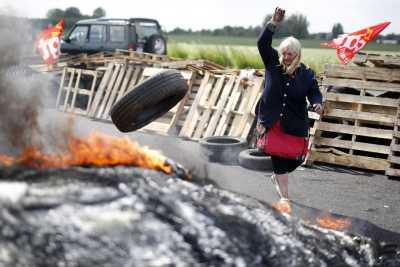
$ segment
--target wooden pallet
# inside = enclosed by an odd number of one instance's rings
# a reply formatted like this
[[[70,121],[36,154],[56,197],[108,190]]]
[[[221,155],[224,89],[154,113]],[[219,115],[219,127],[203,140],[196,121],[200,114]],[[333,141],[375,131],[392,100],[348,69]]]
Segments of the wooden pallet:
[[[195,93],[193,89],[195,81],[195,73],[191,71],[180,71],[183,77],[188,83],[188,91],[184,98],[165,114],[153,122],[140,129],[142,131],[147,131],[154,132],[165,135],[170,134],[177,135],[179,124],[180,121],[185,120],[187,111],[190,104],[189,103],[191,96]],[[160,72],[165,71],[165,69],[157,68],[145,68],[142,75],[141,80],[142,81]]]
[[[140,80],[141,76],[143,72],[143,67],[140,65],[128,65],[121,63],[109,63],[99,87],[98,88],[93,102],[90,108],[89,116],[94,119],[109,120],[109,113],[112,107],[115,103],[117,101],[132,89]]]
[[[129,59],[138,59],[146,61],[160,62],[164,62],[171,61],[171,60],[168,56],[156,54],[141,52],[130,50],[116,49],[115,54],[116,52],[116,56],[123,56]]]
[[[400,101],[398,104],[398,110],[396,115],[396,119],[394,127],[393,136],[390,147],[390,150],[388,158],[389,165],[385,172],[386,176],[393,176],[400,177],[400,124]]]
[[[115,52],[100,52],[92,54],[88,54],[84,53],[76,55],[62,55],[59,60],[58,65],[63,66],[75,67],[84,65],[88,68],[93,69],[100,66],[104,66],[110,63],[137,64],[148,67],[167,68],[185,70],[196,71],[203,75],[205,71],[225,70],[225,67],[207,60],[186,60],[168,57],[168,56],[134,51],[117,49]]]
[[[248,83],[243,82],[236,74],[226,75],[217,75],[206,72],[194,101],[191,107],[184,124],[178,136],[190,139],[197,140],[210,136],[221,136],[226,135],[246,138],[249,133],[255,117],[254,111],[256,103],[262,92],[263,86],[263,79],[256,77]]]
[[[202,71],[223,70],[225,69],[225,67],[221,65],[211,62],[207,60],[174,60],[176,61],[167,62],[163,62],[157,65],[163,68],[184,69],[189,69]]]
[[[65,64],[70,67],[79,66],[84,65],[91,68],[94,68],[98,66],[103,66],[109,63],[125,63],[140,64],[144,66],[153,66],[160,63],[174,61],[167,56],[155,54],[138,52],[134,51],[117,49],[115,52],[100,52],[92,54],[81,53],[77,55],[62,55],[59,60],[59,64]]]
[[[113,105],[137,85],[146,79],[166,69],[145,67],[140,65],[117,63],[110,63],[106,69],[105,73],[96,93],[95,97],[88,114],[92,119],[96,119],[110,121],[110,117],[109,113]],[[191,98],[191,94],[196,91],[192,91],[195,80],[195,74],[191,71],[181,71],[182,76],[188,81],[189,91],[185,97],[175,106],[168,113],[141,129],[141,131],[149,131],[156,132],[160,134],[168,134],[176,128],[180,126],[179,122],[185,117],[185,111],[188,110],[188,104]]]
[[[96,71],[87,70],[83,69],[69,68],[65,67],[62,72],[61,81],[57,97],[56,104],[56,108],[65,112],[70,112],[74,113],[87,115],[89,111],[94,95],[96,85],[100,74]],[[87,101],[84,101],[87,103],[85,107],[81,106],[77,107],[76,104],[76,100],[81,94],[88,97]],[[84,81],[85,79],[87,88],[81,88],[83,79]]]
[[[353,58],[352,62],[360,66],[365,66],[368,64],[379,67],[394,68],[400,68],[400,56],[398,55],[381,55],[383,54],[366,53],[360,52]]]
[[[398,106],[398,99],[386,97],[376,92],[393,93],[399,93],[400,84],[390,82],[398,79],[396,71],[389,71],[389,75],[383,75],[387,72],[380,68],[354,67],[345,67],[337,65],[330,65],[325,68],[325,77],[322,84],[325,88],[337,87],[342,88],[350,87],[354,89],[352,93],[327,91],[326,96],[323,115],[318,123],[309,158],[307,164],[314,162],[322,162],[366,169],[384,171],[388,166],[387,158],[390,152],[390,144],[396,119]]]

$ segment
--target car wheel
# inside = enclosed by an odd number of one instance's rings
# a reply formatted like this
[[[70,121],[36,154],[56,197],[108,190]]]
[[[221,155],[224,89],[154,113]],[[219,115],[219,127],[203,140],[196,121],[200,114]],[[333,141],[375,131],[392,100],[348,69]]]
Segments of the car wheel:
[[[133,88],[130,92],[118,101],[112,108],[110,112],[111,118],[116,127],[122,132],[130,132],[141,128],[163,115],[172,108],[184,97],[188,90],[188,86],[186,81],[178,70],[168,70],[157,74],[147,79]]]
[[[227,136],[212,136],[200,140],[200,150],[202,157],[206,159],[210,162],[214,162],[221,163],[229,165],[238,165],[238,156],[241,151],[247,148],[247,141],[240,138]]]
[[[163,36],[159,35],[152,35],[147,41],[145,45],[145,52],[162,55],[165,55],[167,50],[166,49],[166,42]]]
[[[240,166],[249,169],[261,171],[272,171],[272,162],[270,156],[267,155],[263,152],[257,149],[246,149],[248,150],[244,150],[240,153],[238,158]]]

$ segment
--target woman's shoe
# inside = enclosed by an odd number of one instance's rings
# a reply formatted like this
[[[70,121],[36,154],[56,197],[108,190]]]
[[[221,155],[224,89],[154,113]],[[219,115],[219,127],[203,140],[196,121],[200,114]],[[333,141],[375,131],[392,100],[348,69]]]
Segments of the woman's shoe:
[[[283,197],[282,193],[279,186],[278,182],[277,182],[275,174],[272,174],[271,177],[271,181],[275,187],[277,193],[279,198],[282,199]]]

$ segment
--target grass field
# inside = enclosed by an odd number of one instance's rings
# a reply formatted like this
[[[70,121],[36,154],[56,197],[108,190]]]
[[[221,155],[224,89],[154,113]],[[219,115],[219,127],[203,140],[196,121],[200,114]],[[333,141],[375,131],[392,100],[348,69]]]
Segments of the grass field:
[[[194,34],[195,35],[168,35],[168,56],[179,58],[200,59],[206,59],[230,68],[245,69],[243,68],[260,69],[264,67],[255,44],[257,38],[238,37],[202,36]],[[309,66],[318,73],[322,72],[324,64],[333,63],[339,63],[337,58],[335,49],[320,47],[320,40],[301,40],[303,47],[302,51],[303,55],[303,62]],[[380,45],[376,43],[370,43],[361,51],[388,54],[400,54],[400,45]],[[273,41],[273,46],[277,47],[281,40],[277,39]]]

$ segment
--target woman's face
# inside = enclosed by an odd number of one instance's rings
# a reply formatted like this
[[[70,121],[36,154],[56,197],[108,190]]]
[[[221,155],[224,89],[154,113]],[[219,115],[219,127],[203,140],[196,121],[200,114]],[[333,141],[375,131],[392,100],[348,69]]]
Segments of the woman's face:
[[[292,51],[287,48],[284,48],[282,52],[282,63],[286,66],[290,66],[294,59],[296,58],[297,55],[298,54]]]

